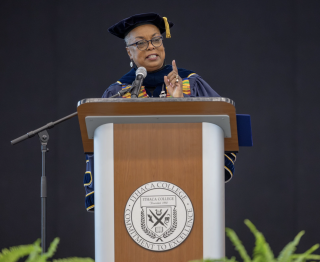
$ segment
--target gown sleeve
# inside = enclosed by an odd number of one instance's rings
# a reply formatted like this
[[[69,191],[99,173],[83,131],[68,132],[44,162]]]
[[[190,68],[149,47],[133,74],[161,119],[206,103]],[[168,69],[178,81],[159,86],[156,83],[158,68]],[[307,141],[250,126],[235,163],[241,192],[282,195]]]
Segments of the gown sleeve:
[[[90,212],[94,212],[94,154],[92,153],[90,154],[86,154],[86,169],[84,177],[85,197],[85,208]],[[104,93],[102,97],[102,98],[106,98],[110,97],[114,95],[122,89],[122,85],[123,84],[118,81],[117,82],[109,86]]]
[[[108,98],[118,93],[122,88],[122,83],[118,81],[117,82],[109,86],[106,90],[102,96],[102,98]]]
[[[84,184],[86,196],[85,197],[85,208],[88,210],[86,211],[93,212],[94,210],[94,154],[86,154],[86,171],[84,177]]]
[[[220,95],[204,80],[197,74],[193,74],[189,77],[188,77],[190,84],[190,89],[191,93],[190,97],[220,97]],[[234,163],[236,159],[236,154],[234,153],[226,153],[225,156],[225,182],[229,182],[232,178],[234,173],[235,168],[234,167]]]
[[[220,95],[204,80],[197,74],[192,74],[189,78],[191,94],[190,96],[193,97],[220,97]]]
[[[229,182],[232,178],[234,173],[235,168],[234,167],[234,163],[236,160],[236,154],[234,153],[227,153],[223,156],[225,156],[225,167],[224,165],[225,173],[225,183]]]

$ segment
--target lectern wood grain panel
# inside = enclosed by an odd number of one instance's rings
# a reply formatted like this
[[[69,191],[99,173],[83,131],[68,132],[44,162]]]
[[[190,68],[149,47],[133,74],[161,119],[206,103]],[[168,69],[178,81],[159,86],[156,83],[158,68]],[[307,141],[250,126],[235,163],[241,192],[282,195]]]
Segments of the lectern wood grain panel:
[[[134,262],[147,261],[162,262],[167,261],[182,262],[186,262],[190,260],[202,258],[203,254],[203,250],[202,241],[203,237],[202,198],[202,123],[195,123],[191,124],[114,124],[114,193],[116,202],[114,207],[115,213],[115,262],[129,261]],[[178,185],[187,193],[192,202],[195,214],[194,226],[188,238],[177,248],[163,252],[157,252],[148,250],[141,247],[131,239],[124,225],[124,214],[125,206],[132,193],[142,185],[151,181],[164,181]]]
[[[79,102],[78,113],[83,144],[85,152],[93,152],[94,141],[94,164],[95,242],[95,258],[97,262],[139,262],[144,261],[167,262],[185,262],[196,259],[209,258],[219,259],[225,256],[224,179],[224,151],[238,151],[237,125],[234,102],[226,98],[186,98],[156,99],[86,99]],[[90,135],[93,139],[88,138],[87,127]],[[221,119],[221,122],[209,119]]]
[[[92,99],[93,103],[86,103],[78,105],[78,115],[84,151],[88,153],[94,151],[93,144],[93,139],[89,139],[86,126],[85,119],[86,116],[124,116],[159,115],[220,115],[222,114],[229,115],[231,128],[231,138],[225,138],[225,151],[231,151],[235,152],[239,151],[236,118],[235,108],[232,103],[223,101],[214,101],[214,98],[201,98],[201,101],[197,101],[197,98],[188,99],[184,98],[179,99]]]

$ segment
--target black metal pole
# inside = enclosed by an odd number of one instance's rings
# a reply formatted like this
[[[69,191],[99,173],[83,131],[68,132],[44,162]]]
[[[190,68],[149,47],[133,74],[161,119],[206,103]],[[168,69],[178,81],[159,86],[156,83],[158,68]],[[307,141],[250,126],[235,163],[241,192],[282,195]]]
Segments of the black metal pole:
[[[42,253],[45,253],[46,249],[46,208],[47,192],[46,167],[46,154],[49,150],[47,146],[49,139],[49,135],[46,129],[52,128],[56,125],[69,119],[77,115],[77,112],[69,115],[54,122],[51,122],[46,125],[28,133],[11,141],[12,145],[16,144],[22,141],[32,137],[37,134],[41,143],[42,161],[42,165],[41,186],[40,190],[41,204],[41,241]]]
[[[40,190],[41,204],[41,241],[42,253],[45,253],[46,249],[46,208],[47,188],[47,183],[45,171],[46,171],[46,163],[45,156],[46,158],[46,153],[49,149],[48,150],[47,145],[49,140],[49,136],[48,132],[45,130],[37,134],[38,135],[41,143],[42,161],[42,167],[41,186]]]
[[[11,141],[11,145],[18,144],[16,143],[22,142],[22,141],[32,137],[42,131],[48,129],[52,128],[56,125],[69,119],[77,115],[78,113],[76,112],[74,113],[69,115],[54,122],[51,122],[35,130],[31,131],[26,134]]]

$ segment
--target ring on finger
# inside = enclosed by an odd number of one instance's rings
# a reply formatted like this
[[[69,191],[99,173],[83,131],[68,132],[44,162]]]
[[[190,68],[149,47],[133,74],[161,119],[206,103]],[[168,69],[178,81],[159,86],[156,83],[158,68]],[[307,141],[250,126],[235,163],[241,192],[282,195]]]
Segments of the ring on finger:
[[[175,82],[178,83],[179,81],[178,77]]]

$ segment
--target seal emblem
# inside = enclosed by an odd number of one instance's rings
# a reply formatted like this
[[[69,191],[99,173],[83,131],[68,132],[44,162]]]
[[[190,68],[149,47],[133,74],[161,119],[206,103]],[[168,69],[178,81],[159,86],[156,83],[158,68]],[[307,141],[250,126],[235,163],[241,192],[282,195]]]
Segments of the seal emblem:
[[[180,245],[189,235],[193,226],[194,220],[194,213],[192,204],[186,193],[180,188],[174,184],[162,181],[154,181],[141,186],[130,196],[125,209],[124,218],[126,228],[131,238],[138,244],[144,248],[154,251],[166,251],[174,248]]]

